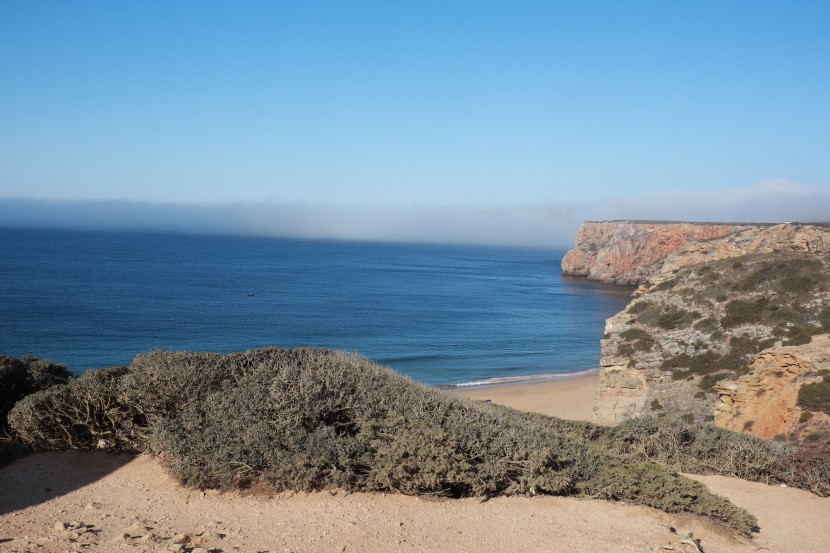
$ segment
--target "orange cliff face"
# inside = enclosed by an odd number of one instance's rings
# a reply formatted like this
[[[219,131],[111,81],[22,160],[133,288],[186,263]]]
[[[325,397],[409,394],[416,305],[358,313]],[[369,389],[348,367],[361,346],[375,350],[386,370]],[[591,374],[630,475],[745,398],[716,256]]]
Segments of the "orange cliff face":
[[[590,279],[611,283],[633,285],[639,284],[661,270],[664,261],[672,253],[693,242],[718,238],[740,230],[755,228],[761,229],[759,225],[739,224],[660,222],[607,221],[603,222],[585,222],[581,224],[576,236],[575,247],[566,254],[561,263],[563,275],[586,276]]]

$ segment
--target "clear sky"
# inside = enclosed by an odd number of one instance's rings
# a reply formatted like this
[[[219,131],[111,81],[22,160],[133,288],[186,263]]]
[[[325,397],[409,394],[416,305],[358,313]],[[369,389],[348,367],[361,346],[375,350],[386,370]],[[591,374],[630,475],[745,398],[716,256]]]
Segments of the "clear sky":
[[[477,210],[524,206],[615,205],[614,198],[703,197],[717,200],[719,191],[766,186],[774,178],[810,188],[826,203],[830,186],[830,2],[781,1],[475,2],[422,1],[172,2],[8,1],[0,3],[0,199],[151,202],[184,204],[319,205],[341,210],[357,204],[374,210],[458,206]]]

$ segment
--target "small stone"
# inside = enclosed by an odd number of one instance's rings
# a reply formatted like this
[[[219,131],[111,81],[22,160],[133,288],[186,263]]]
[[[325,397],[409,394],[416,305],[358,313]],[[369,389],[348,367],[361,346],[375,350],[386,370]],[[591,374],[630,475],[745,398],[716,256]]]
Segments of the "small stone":
[[[191,553],[209,553],[209,550],[205,548],[201,547],[196,547],[191,550]]]
[[[180,543],[173,543],[168,545],[167,550],[175,552],[179,552],[184,550],[184,545]]]
[[[187,534],[183,533],[177,533],[179,534],[175,534],[172,538],[172,542],[176,544],[184,544],[189,542],[191,537]]]
[[[58,531],[63,531],[69,528],[69,523],[60,521],[54,523],[53,528],[54,529]]]

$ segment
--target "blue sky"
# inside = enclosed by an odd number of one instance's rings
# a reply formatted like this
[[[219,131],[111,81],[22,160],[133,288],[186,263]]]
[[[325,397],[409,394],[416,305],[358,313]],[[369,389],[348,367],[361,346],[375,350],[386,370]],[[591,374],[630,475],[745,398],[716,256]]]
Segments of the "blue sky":
[[[0,6],[0,201],[138,202],[146,211],[159,204],[288,208],[318,206],[317,218],[337,213],[361,212],[361,218],[401,209],[433,214],[503,212],[547,213],[539,221],[600,213],[616,218],[631,216],[637,204],[653,205],[652,218],[700,216],[682,207],[732,197],[732,219],[758,219],[754,205],[735,200],[735,191],[768,189],[770,182],[787,182],[806,194],[785,194],[768,218],[794,219],[820,201],[830,214],[830,2],[769,2],[749,0],[724,2],[142,2],[3,2]]]

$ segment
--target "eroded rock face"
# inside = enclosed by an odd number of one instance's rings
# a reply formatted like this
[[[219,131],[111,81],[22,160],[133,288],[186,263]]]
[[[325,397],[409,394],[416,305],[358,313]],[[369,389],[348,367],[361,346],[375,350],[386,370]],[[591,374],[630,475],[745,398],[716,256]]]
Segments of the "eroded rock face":
[[[757,230],[762,227],[754,225],[610,221],[581,223],[576,236],[575,248],[567,252],[561,263],[563,275],[586,276],[590,279],[619,284],[638,284],[660,270],[666,256],[692,241],[722,237],[739,230]]]
[[[797,346],[775,346],[758,353],[749,373],[740,377],[735,381],[722,382],[714,389],[720,396],[714,407],[715,425],[735,431],[743,431],[765,438],[795,434],[802,437],[799,441],[805,441],[803,437],[830,429],[830,416],[824,413],[814,413],[806,420],[802,420],[803,411],[798,405],[798,394],[802,386],[821,380],[820,371],[830,369],[830,334],[813,336],[811,343]]]
[[[723,401],[724,391],[718,385],[750,387],[731,398],[741,415],[727,427],[737,430],[753,427],[758,432],[781,434],[777,418],[784,417],[783,428],[800,419],[802,413],[792,407],[788,412],[781,405],[796,406],[799,385],[788,391],[779,391],[778,375],[786,364],[782,357],[768,362],[777,367],[752,386],[747,375],[765,362],[773,345],[784,344],[786,352],[800,346],[798,359],[803,360],[808,350],[815,360],[821,351],[830,357],[830,343],[817,337],[830,332],[830,253],[765,253],[712,261],[657,274],[639,287],[626,309],[607,320],[601,347],[601,374],[594,412],[598,423],[612,424],[642,416],[678,418],[707,423],[714,420],[716,403]],[[793,371],[800,365],[792,360]],[[793,375],[800,384],[802,377]],[[815,372],[815,362],[809,370]],[[751,409],[742,404],[757,406]]]
[[[663,272],[670,272],[685,266],[720,259],[749,255],[772,253],[821,253],[830,252],[830,228],[825,226],[794,224],[774,225],[739,229],[728,235],[713,239],[688,242],[668,254],[659,269]]]

